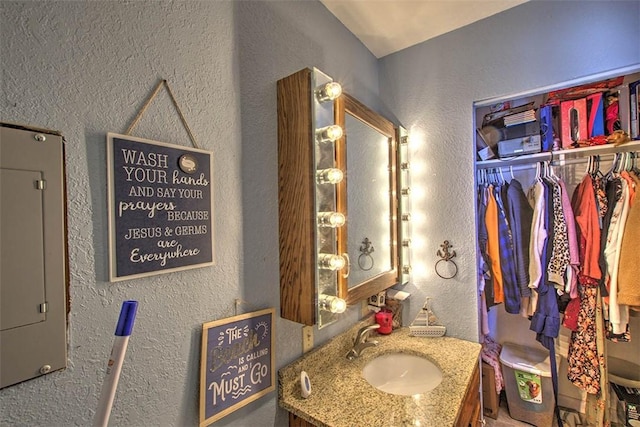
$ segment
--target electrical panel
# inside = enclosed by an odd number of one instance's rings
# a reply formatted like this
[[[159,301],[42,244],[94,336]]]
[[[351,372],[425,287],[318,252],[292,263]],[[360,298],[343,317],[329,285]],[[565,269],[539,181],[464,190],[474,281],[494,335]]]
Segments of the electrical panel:
[[[67,285],[64,165],[63,137],[56,132],[2,123],[0,127],[0,339],[0,387],[6,387],[66,367],[66,315],[66,289]]]

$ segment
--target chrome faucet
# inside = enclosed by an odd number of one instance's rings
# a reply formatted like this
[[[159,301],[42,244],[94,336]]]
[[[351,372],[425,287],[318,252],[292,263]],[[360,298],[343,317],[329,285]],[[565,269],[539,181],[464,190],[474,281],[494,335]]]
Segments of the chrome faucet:
[[[370,331],[377,329],[381,326],[377,323],[361,328],[357,333],[354,342],[353,348],[349,351],[347,355],[347,359],[352,360],[360,356],[361,352],[366,348],[375,346],[379,345],[377,341],[367,341],[368,335]]]

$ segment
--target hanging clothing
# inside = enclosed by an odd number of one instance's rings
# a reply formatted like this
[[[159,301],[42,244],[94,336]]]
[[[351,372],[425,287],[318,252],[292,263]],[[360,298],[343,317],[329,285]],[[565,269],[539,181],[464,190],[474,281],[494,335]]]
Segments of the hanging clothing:
[[[568,329],[575,332],[578,328],[579,315],[580,311],[580,295],[576,298],[572,298],[567,305],[565,309],[563,318],[562,325]]]
[[[488,311],[486,299],[483,291],[480,295],[481,307],[481,331],[483,336],[487,336],[491,333],[489,324]]]
[[[539,295],[537,307],[531,319],[530,329],[536,332],[536,340],[549,350],[549,356],[553,389],[555,402],[554,408],[554,412],[558,420],[559,425],[561,425],[557,403],[558,393],[558,376],[555,353],[555,339],[559,335],[560,322],[555,289],[548,280],[545,269],[543,269],[540,282],[537,289],[537,294]],[[548,265],[551,258],[551,248],[548,247],[553,238],[553,231],[551,231],[549,237],[542,250],[542,260]],[[545,203],[550,207],[553,195],[550,191],[545,191]],[[550,224],[552,214],[548,209],[544,214],[546,224]]]
[[[520,290],[517,284],[515,262],[513,256],[513,241],[506,215],[506,210],[503,195],[506,189],[506,183],[502,186],[495,188],[495,198],[498,209],[499,252],[502,275],[503,292],[505,311],[511,314],[518,314],[520,311]]]
[[[545,348],[550,349],[554,347],[554,339],[558,336],[560,324],[559,314],[557,304],[556,293],[553,285],[549,283],[546,270],[542,269],[541,278],[537,288],[538,302],[534,313],[531,319],[530,329],[536,332],[536,340],[540,342]],[[549,230],[549,236],[543,247],[541,261],[547,266],[551,258],[551,243],[553,240],[553,230]],[[552,205],[552,193],[545,190],[545,203],[548,207]],[[545,224],[551,224],[551,211],[547,209],[543,214]]]
[[[600,283],[601,294],[604,298],[608,298],[609,294],[606,284],[607,279],[606,275],[607,269],[607,263],[606,250],[610,227],[614,212],[619,201],[622,196],[622,184],[619,178],[609,179],[606,186],[607,203],[608,201],[607,211],[604,217],[601,232],[600,257],[599,261],[600,269],[604,273],[600,279]]]
[[[567,228],[567,237],[569,249],[569,264],[567,271],[568,289],[565,288],[572,299],[578,298],[577,281],[580,262],[579,253],[578,242],[574,214],[569,195],[563,180],[559,180],[559,184],[561,188],[561,195],[562,209],[565,217]]]
[[[624,178],[616,177],[621,185],[621,193],[618,202],[615,204],[607,236],[607,242],[605,248],[605,257],[607,265],[606,278],[607,276],[607,287],[609,295],[607,307],[608,307],[608,326],[607,331],[612,335],[624,335],[627,330],[628,324],[628,307],[618,305],[618,282],[619,258],[623,234],[626,224],[629,208],[630,192],[628,183]]]
[[[536,180],[527,195],[529,202],[533,209],[529,248],[529,283],[528,287],[532,289],[537,289],[541,281],[543,269],[542,264],[543,251],[548,237],[545,220],[546,203],[545,198],[545,186],[541,180]],[[538,292],[532,292],[528,302],[526,296],[523,301],[522,315],[526,317],[532,316],[536,310],[538,298]]]
[[[530,265],[529,266],[529,287],[534,289],[538,287],[542,274],[542,260],[541,262],[542,253],[548,234],[546,228],[544,213],[546,209],[545,202],[545,188],[542,181],[536,181],[529,191],[528,199],[530,204],[533,208],[530,245],[529,250]]]
[[[530,318],[529,329],[535,332],[537,341],[549,350],[554,391],[557,397],[558,385],[554,341],[558,337],[560,323],[572,330],[567,355],[568,364],[567,377],[571,383],[587,393],[586,414],[588,425],[608,426],[607,408],[608,390],[605,340],[628,341],[628,303],[640,311],[640,202],[634,201],[635,190],[640,182],[636,174],[615,173],[615,162],[612,171],[604,174],[590,170],[570,195],[564,181],[554,175],[549,167],[540,179],[540,172],[526,195],[521,183],[514,178],[507,184],[502,182],[478,190],[479,242],[485,241],[487,250],[479,249],[488,268],[479,272],[479,281],[484,284],[485,292],[480,294],[482,300],[482,332],[488,333],[487,309],[494,300],[487,295],[487,287],[496,294],[495,303],[503,302],[507,313],[516,313],[514,298],[519,294],[520,314]]]
[[[508,221],[509,223],[513,240],[513,256],[515,264],[516,280],[516,284],[519,288],[521,297],[531,297],[531,291],[529,287],[529,243],[531,236],[531,227],[533,215],[533,209],[529,204],[523,190],[522,185],[518,180],[512,179],[509,184],[507,192]]]
[[[603,313],[602,298],[600,294],[600,287],[598,287],[596,297],[595,321],[596,329],[596,353],[590,354],[590,356],[598,360],[600,390],[597,394],[587,393],[586,398],[586,423],[590,426],[609,426],[608,396],[609,392],[609,388],[608,377],[606,367],[606,346],[604,340],[603,328],[599,326],[603,324]]]
[[[622,243],[620,251],[620,257],[618,281],[618,303],[636,307],[636,309],[640,309],[640,275],[640,233],[640,203],[636,197],[633,204],[631,204],[627,218],[627,222],[622,239]],[[636,192],[640,187],[640,178],[634,173],[629,174],[635,183]]]
[[[581,267],[581,274],[597,280],[601,279],[601,273],[598,261],[600,254],[599,246],[594,243],[600,241],[600,222],[597,210],[593,181],[590,175],[586,175],[585,177],[574,191],[572,199],[572,205],[578,232],[578,238]]]
[[[598,209],[594,181],[588,173],[576,188],[572,198],[572,204],[578,233],[581,270],[578,280],[578,289],[580,297],[580,304],[576,330],[572,331],[567,360],[569,367],[568,378],[573,384],[589,393],[598,393],[600,389],[600,362],[597,356],[597,335],[596,308],[597,292],[601,275],[599,264],[600,230],[600,214],[606,213]]]
[[[487,206],[484,220],[486,225],[487,233],[487,250],[490,260],[490,268],[493,279],[493,301],[496,303],[504,302],[502,275],[500,263],[500,243],[498,225],[498,207],[496,202],[492,184],[487,187]]]
[[[597,280],[581,274],[579,278],[580,310],[577,322],[577,330],[572,332],[567,359],[569,368],[568,379],[579,388],[593,394],[600,392],[600,363],[597,357],[598,351],[597,344],[596,301],[599,284]]]
[[[548,273],[548,280],[554,283],[554,287],[564,293],[565,285],[564,275],[569,264],[569,246],[567,234],[567,226],[562,206],[561,187],[557,182],[549,181],[548,183],[552,192],[552,215],[553,233],[552,252],[550,261],[547,267]]]
[[[481,303],[481,308],[480,312],[481,318],[481,327],[483,335],[488,335],[490,332],[488,316],[488,306],[493,306],[493,279],[490,270],[490,260],[487,251],[487,228],[484,219],[486,214],[487,200],[487,190],[484,185],[479,187],[477,196],[478,206],[477,205],[478,217],[482,219],[477,221],[478,227],[478,239],[477,243],[478,247],[478,281],[479,285],[478,290]]]
[[[484,295],[485,303],[489,308],[494,305],[493,277],[491,273],[491,260],[487,250],[488,232],[485,220],[488,200],[488,190],[487,186],[483,185],[478,188],[478,216],[479,220],[477,221],[478,227],[478,252],[480,255],[478,260],[479,280],[479,293]]]

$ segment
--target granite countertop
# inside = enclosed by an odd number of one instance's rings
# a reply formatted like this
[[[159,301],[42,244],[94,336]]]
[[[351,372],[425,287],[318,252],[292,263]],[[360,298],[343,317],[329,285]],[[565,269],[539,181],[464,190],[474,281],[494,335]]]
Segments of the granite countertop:
[[[410,336],[408,327],[395,330],[389,335],[380,335],[375,332],[370,333],[370,339],[378,340],[379,346],[365,349],[359,358],[347,361],[346,354],[351,348],[357,330],[367,323],[361,322],[346,332],[337,336],[326,344],[311,351],[292,363],[279,370],[279,403],[284,409],[317,426],[348,427],[369,425],[390,426],[432,426],[445,427],[454,425],[474,368],[479,364],[480,344],[449,337],[426,338]],[[419,395],[403,396],[385,393],[371,386],[360,374],[367,363],[379,355],[398,352],[420,355],[432,361],[442,370],[443,378],[441,384],[431,391]],[[301,397],[299,378],[302,370],[308,373],[311,383],[311,395],[306,399]]]

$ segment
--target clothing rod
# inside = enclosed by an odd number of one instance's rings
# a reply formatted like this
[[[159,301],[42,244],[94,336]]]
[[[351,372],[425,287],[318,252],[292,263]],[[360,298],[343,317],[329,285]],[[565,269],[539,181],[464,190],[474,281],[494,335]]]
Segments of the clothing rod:
[[[476,162],[476,170],[514,167],[517,165],[525,165],[524,169],[528,169],[538,163],[545,161],[550,161],[552,165],[558,165],[585,162],[592,156],[599,156],[602,158],[613,158],[616,153],[621,152],[635,152],[637,156],[640,151],[640,141],[635,140],[618,146],[610,145],[579,148],[576,149],[537,153],[523,156],[504,159],[495,159]],[[577,162],[572,161],[577,160]]]
[[[478,165],[477,169],[501,169],[504,171],[513,171],[535,169],[540,161],[531,163],[514,165],[505,165],[495,164],[491,166],[482,166]],[[574,164],[587,163],[590,156],[586,157],[567,159],[561,159],[553,160],[549,162],[551,166],[558,167],[566,166]],[[595,156],[599,156],[601,161],[613,160],[615,157],[615,153],[610,154],[593,155]],[[635,153],[636,156],[640,156],[640,152],[629,151]]]
[[[586,157],[566,159],[557,159],[550,162],[550,165],[560,167],[567,165],[577,164],[582,163],[587,163],[591,157],[598,157],[602,161],[613,161],[616,155],[620,153],[633,153],[636,158],[638,157],[639,153],[638,151],[619,151],[621,152],[606,154],[596,154]]]

